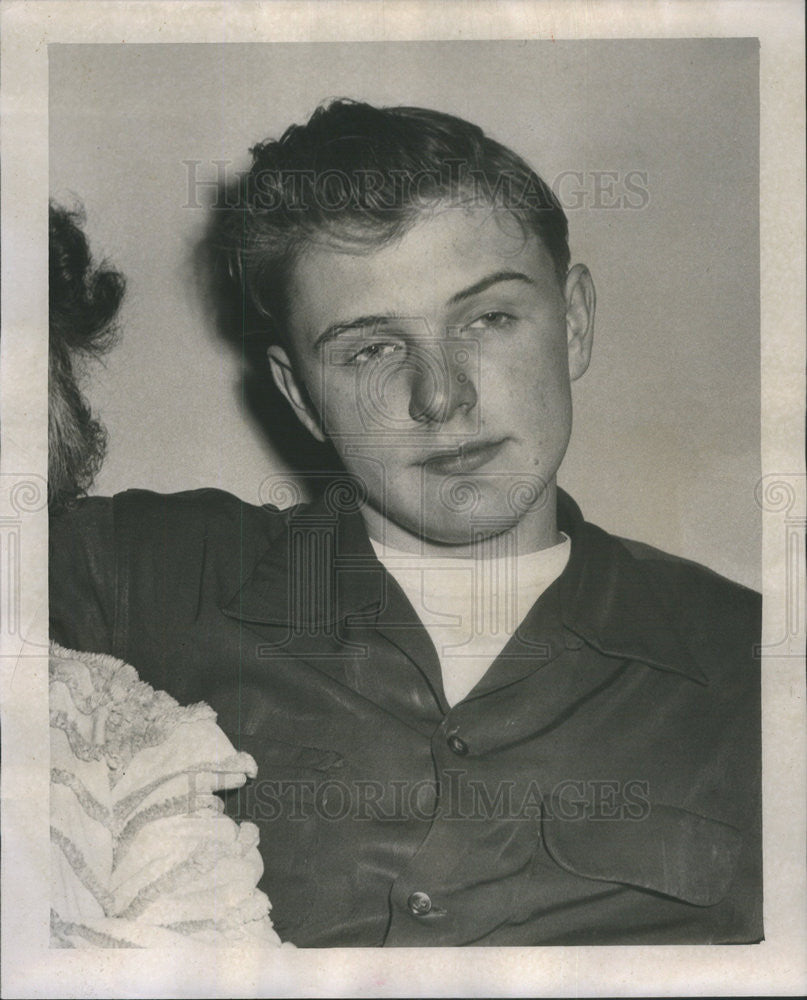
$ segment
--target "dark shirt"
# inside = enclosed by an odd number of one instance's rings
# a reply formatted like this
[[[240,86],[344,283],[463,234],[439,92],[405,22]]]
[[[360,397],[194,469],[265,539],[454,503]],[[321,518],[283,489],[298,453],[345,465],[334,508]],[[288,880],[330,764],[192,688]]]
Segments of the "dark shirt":
[[[754,942],[762,938],[761,889],[759,669],[754,651],[760,628],[758,595],[699,566],[617,538],[584,521],[572,500],[560,494],[559,525],[572,539],[570,560],[474,689],[451,709],[445,701],[437,653],[405,595],[375,557],[358,512],[321,502],[287,511],[251,506],[215,489],[166,496],[140,491],[86,500],[51,523],[51,614],[53,638],[68,647],[112,654],[134,665],[143,679],[185,703],[206,700],[235,746],[255,756],[259,777],[227,801],[232,816],[259,824],[265,871],[261,886],[270,897],[277,932],[301,946],[379,946]]]

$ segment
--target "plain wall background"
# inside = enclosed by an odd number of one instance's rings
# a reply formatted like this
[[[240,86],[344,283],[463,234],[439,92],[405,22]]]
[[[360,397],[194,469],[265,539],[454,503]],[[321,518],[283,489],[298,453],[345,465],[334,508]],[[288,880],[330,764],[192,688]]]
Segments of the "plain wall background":
[[[574,386],[575,432],[558,482],[576,497],[589,521],[704,563],[735,579],[759,587],[760,513],[753,496],[759,473],[758,56],[755,39],[658,41],[351,43],[248,45],[51,45],[50,50],[51,193],[65,205],[82,199],[93,251],[126,273],[129,290],[121,316],[123,337],[102,368],[94,369],[86,393],[109,429],[110,449],[95,492],[110,493],[136,485],[166,491],[218,485],[254,503],[268,475],[287,468],[243,404],[240,358],[219,337],[193,282],[192,255],[207,220],[206,210],[189,205],[188,160],[199,161],[196,178],[212,180],[222,159],[233,173],[249,165],[248,146],[306,118],[320,101],[335,96],[438,108],[470,119],[527,158],[549,182],[570,170],[584,175],[582,186],[569,176],[560,189],[570,218],[572,258],[590,266],[599,292],[595,344],[591,370]],[[617,173],[613,196],[624,194],[624,177],[634,170],[647,174],[645,206],[637,209],[597,207],[594,177],[603,170]]]

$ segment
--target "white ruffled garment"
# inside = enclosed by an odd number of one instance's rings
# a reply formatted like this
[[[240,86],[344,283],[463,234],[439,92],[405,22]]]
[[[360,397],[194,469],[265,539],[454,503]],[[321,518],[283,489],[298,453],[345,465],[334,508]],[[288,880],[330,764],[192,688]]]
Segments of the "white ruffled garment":
[[[217,724],[214,711],[203,703],[182,707],[171,696],[140,681],[134,668],[113,657],[67,650],[52,643],[50,667],[51,785],[51,944],[56,947],[147,947],[199,942],[214,944],[253,942],[276,947],[282,944],[271,924],[269,898],[256,888],[263,870],[255,824],[238,823],[223,814],[223,803],[214,791],[239,787],[258,772],[252,756],[237,752]]]

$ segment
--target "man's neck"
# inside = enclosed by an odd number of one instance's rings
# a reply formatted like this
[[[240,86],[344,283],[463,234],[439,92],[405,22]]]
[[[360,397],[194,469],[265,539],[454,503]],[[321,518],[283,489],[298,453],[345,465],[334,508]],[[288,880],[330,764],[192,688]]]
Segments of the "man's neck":
[[[436,541],[415,533],[388,518],[374,507],[366,504],[361,511],[368,534],[375,541],[394,549],[419,555],[426,558],[447,558],[490,559],[536,552],[558,544],[562,539],[557,527],[557,493],[554,479],[542,494],[537,504],[525,514],[512,528],[480,539],[454,543]]]

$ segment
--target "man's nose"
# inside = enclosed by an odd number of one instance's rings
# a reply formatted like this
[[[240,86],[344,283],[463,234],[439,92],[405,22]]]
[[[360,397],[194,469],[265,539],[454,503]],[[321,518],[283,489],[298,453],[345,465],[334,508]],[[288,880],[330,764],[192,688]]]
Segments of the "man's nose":
[[[447,423],[460,407],[468,413],[477,404],[476,376],[474,370],[476,353],[472,349],[473,345],[459,341],[453,342],[449,340],[433,344],[419,345],[414,353],[409,413],[413,420],[423,423]]]

